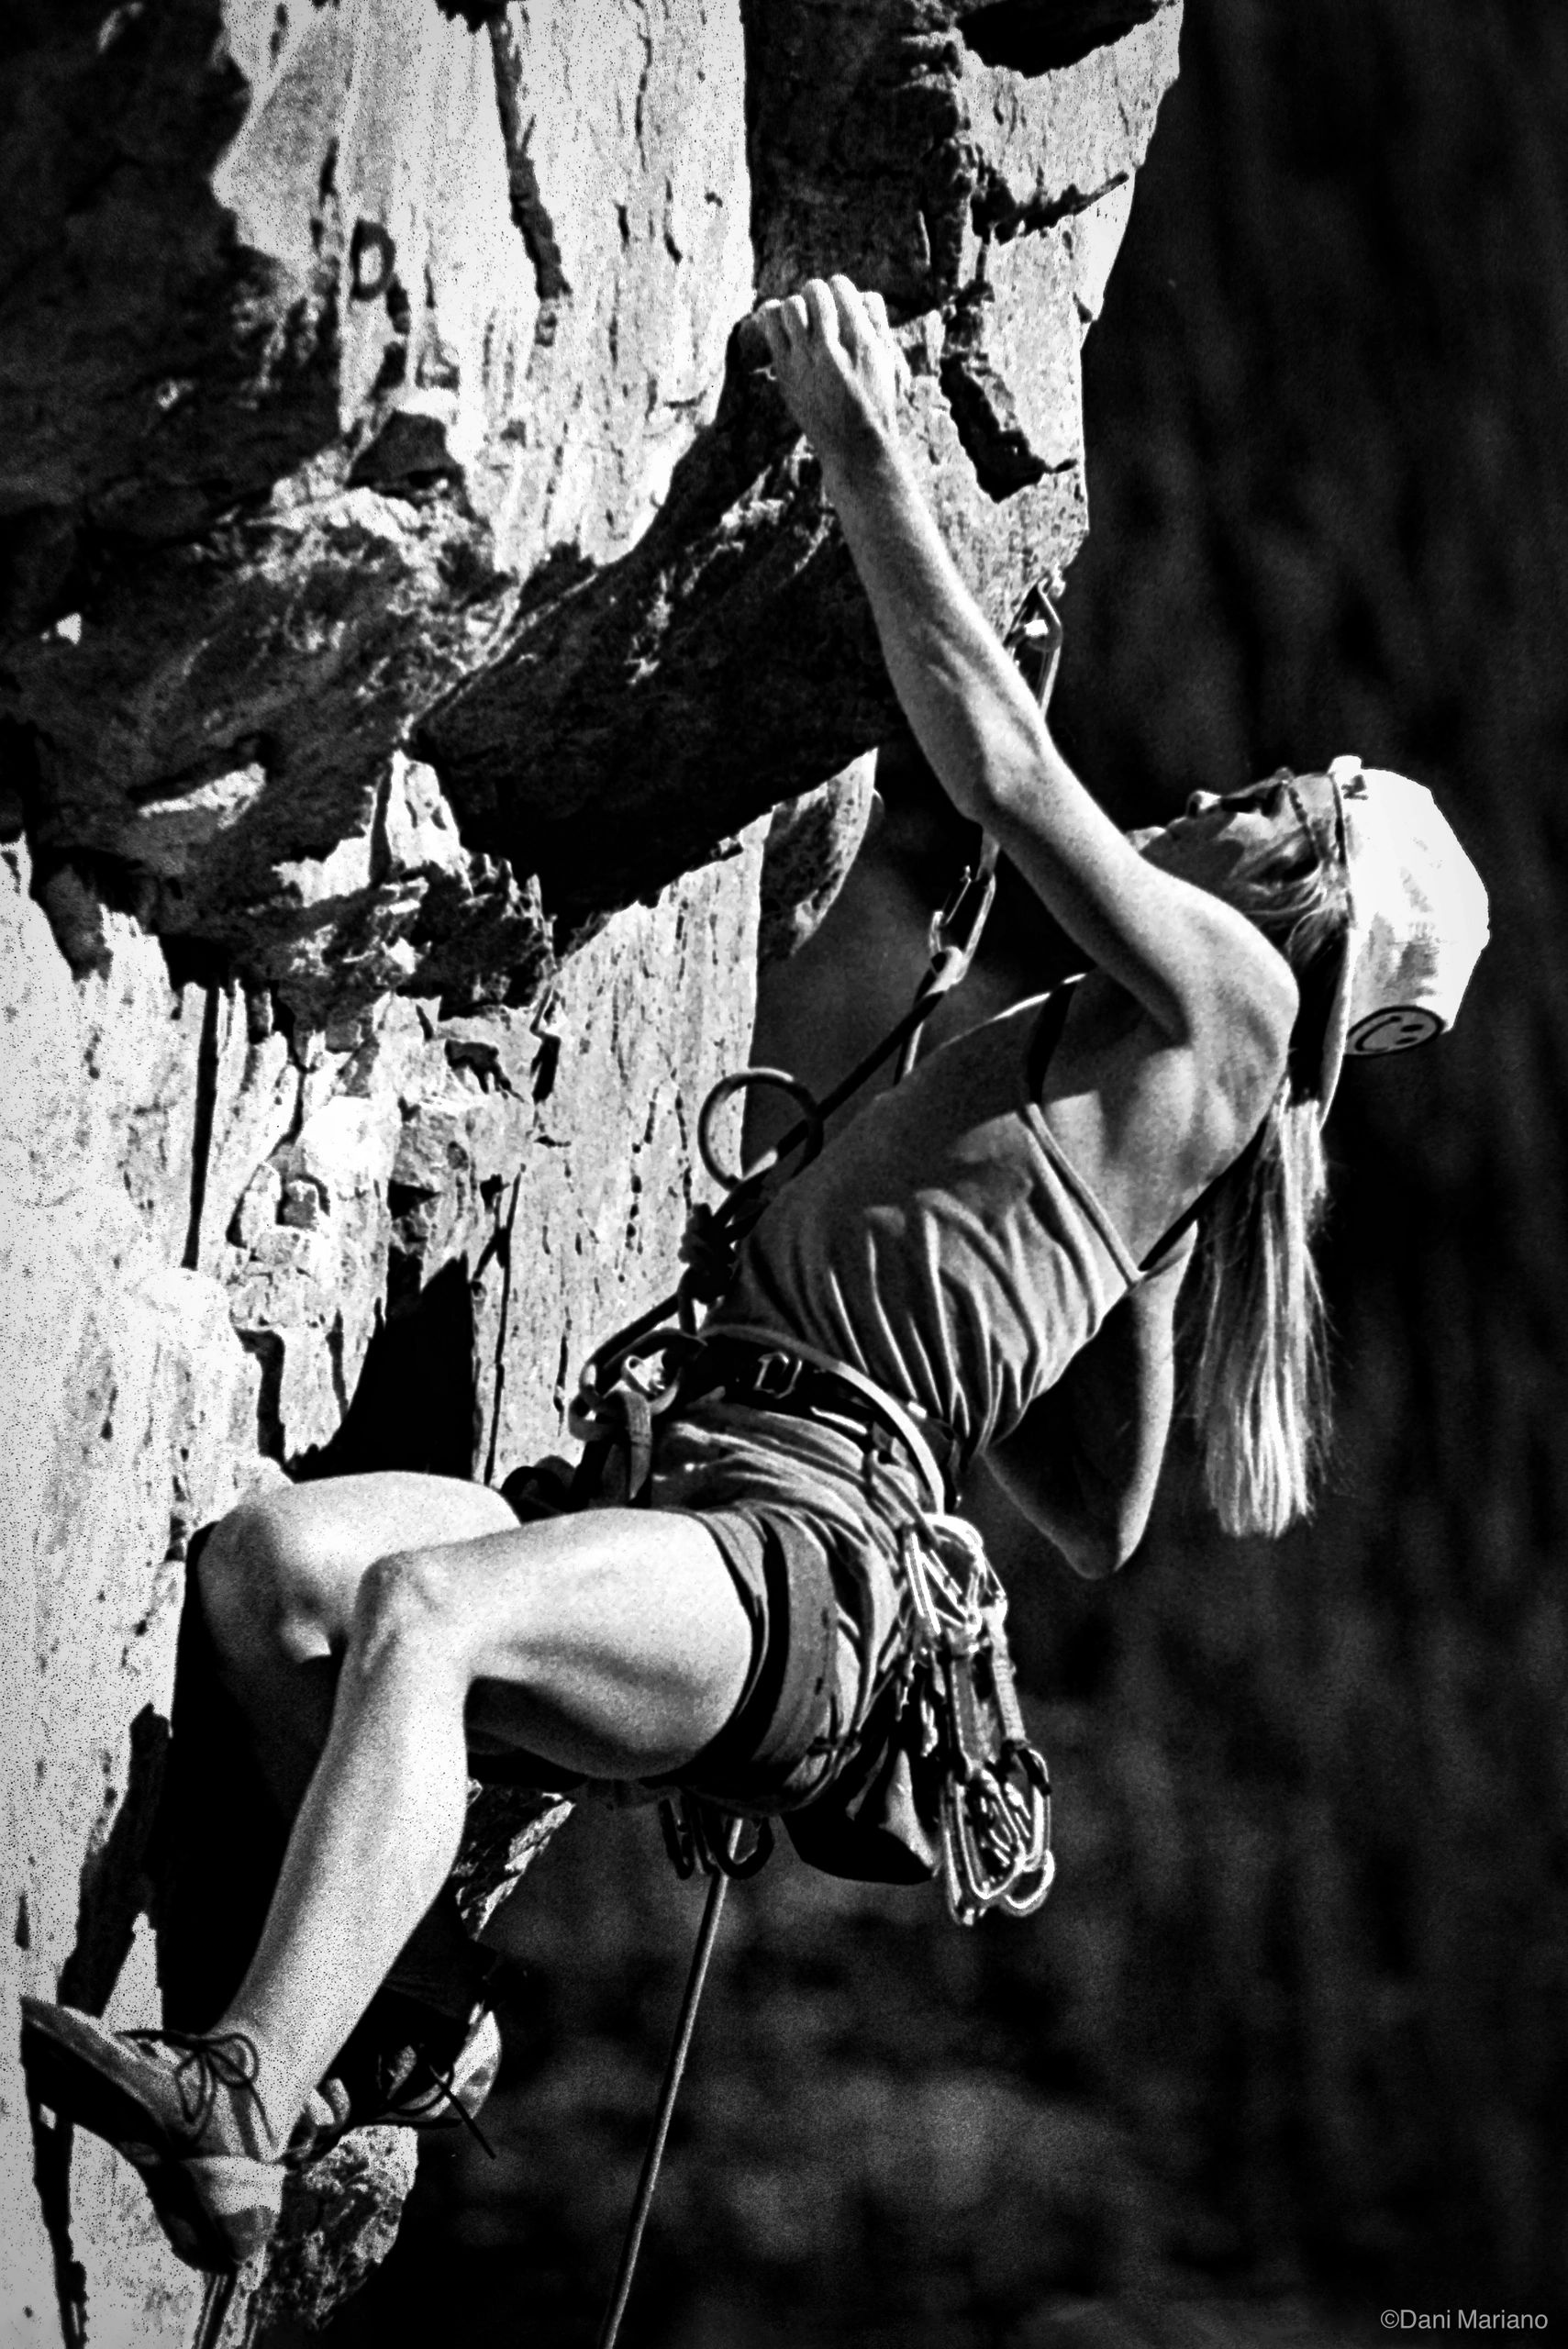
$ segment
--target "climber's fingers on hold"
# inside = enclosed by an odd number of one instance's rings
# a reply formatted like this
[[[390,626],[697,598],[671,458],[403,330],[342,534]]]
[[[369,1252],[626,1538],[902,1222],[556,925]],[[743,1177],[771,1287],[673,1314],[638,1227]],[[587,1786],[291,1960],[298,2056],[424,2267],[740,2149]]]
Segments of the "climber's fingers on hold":
[[[895,338],[888,315],[884,297],[878,290],[865,295],[866,306],[880,341],[891,355],[897,386],[902,393],[909,392],[911,379],[909,363],[904,351]]]
[[[902,361],[885,326],[885,311],[879,319],[847,276],[812,279],[786,299],[763,304],[756,314],[786,404],[825,463],[848,463],[856,450],[894,434]]]
[[[775,362],[786,358],[793,349],[805,341],[809,330],[809,321],[804,302],[798,295],[783,300],[773,299],[762,304],[754,314],[758,325],[767,342],[770,352]]]
[[[848,354],[858,362],[873,362],[888,356],[897,365],[900,356],[891,336],[884,302],[880,293],[862,291],[846,274],[835,274],[823,291],[831,304],[837,340]]]
[[[862,293],[861,299],[863,309],[876,335],[882,340],[892,340],[892,333],[884,297],[879,290],[868,289]]]
[[[840,299],[838,288],[849,285],[849,280],[836,279],[831,284],[814,277],[806,284],[801,296],[807,313],[810,330],[825,347],[830,349],[840,344]]]
[[[833,275],[826,290],[834,306],[840,339],[850,350],[857,351],[873,345],[878,336],[872,303],[875,297],[862,292],[848,276],[840,273]]]
[[[780,356],[809,347],[839,348],[855,353],[890,340],[885,306],[880,294],[863,295],[846,275],[840,274],[828,281],[812,279],[795,295],[762,303],[754,316],[773,351]]]
[[[898,393],[908,389],[908,367],[893,334],[884,296],[879,290],[859,290],[849,278],[839,274],[830,281],[839,307],[840,340],[856,359],[880,373],[891,368],[892,388]]]

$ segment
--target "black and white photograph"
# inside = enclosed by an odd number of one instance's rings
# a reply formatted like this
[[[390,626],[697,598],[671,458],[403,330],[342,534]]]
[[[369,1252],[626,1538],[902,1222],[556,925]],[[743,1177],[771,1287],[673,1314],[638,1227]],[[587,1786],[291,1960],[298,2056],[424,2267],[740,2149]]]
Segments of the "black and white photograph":
[[[1386,2338],[1568,2336],[1568,6],[1547,0],[0,0],[0,2349],[1366,2349]]]

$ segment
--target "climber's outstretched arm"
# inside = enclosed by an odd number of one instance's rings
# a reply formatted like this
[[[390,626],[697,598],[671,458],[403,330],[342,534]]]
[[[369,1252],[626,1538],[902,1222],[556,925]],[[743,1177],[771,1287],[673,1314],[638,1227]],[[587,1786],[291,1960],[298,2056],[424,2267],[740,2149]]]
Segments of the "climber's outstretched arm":
[[[960,810],[987,828],[1085,953],[1131,995],[1167,1042],[1212,1046],[1204,1073],[1226,1087],[1259,1056],[1273,1071],[1295,1010],[1295,989],[1283,963],[1249,922],[1218,898],[1147,863],[1104,814],[1056,750],[1031,694],[958,575],[902,448],[895,417],[900,359],[880,303],[841,278],[809,283],[799,295],[764,305],[758,315],[786,400],[811,440],[876,619],[885,660],[901,704],[931,765]]]

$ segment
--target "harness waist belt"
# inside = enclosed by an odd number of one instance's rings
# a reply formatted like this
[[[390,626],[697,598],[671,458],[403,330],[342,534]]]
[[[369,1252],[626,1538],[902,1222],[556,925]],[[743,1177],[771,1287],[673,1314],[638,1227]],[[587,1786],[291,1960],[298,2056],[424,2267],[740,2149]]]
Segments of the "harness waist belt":
[[[727,1400],[828,1422],[845,1418],[857,1431],[878,1426],[895,1437],[917,1466],[928,1488],[930,1506],[941,1511],[949,1505],[948,1475],[957,1451],[956,1441],[948,1430],[916,1408],[898,1402],[864,1374],[797,1339],[761,1326],[721,1324],[704,1328],[701,1351],[683,1372],[680,1388],[688,1400],[718,1390]]]

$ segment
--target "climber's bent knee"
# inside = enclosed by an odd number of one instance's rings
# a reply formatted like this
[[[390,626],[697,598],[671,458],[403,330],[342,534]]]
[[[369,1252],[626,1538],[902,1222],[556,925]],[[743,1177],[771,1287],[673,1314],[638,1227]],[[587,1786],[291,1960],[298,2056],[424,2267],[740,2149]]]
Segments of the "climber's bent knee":
[[[390,1554],[428,1550],[515,1528],[516,1520],[497,1493],[460,1480],[397,1471],[279,1488],[240,1505],[217,1525],[206,1544],[197,1570],[204,1614],[221,1657],[233,1673],[306,1662],[341,1653],[350,1634],[361,1580],[373,1563]]]
[[[361,1575],[355,1598],[350,1645],[361,1654],[384,1655],[397,1646],[412,1642],[428,1657],[465,1644],[466,1628],[451,1558],[438,1549],[413,1549],[390,1553],[371,1562]]]
[[[296,1664],[330,1653],[329,1609],[323,1604],[322,1569],[328,1563],[317,1555],[306,1527],[289,1526],[263,1500],[241,1505],[217,1524],[202,1551],[196,1571],[204,1617],[222,1664],[241,1672],[264,1661]]]

